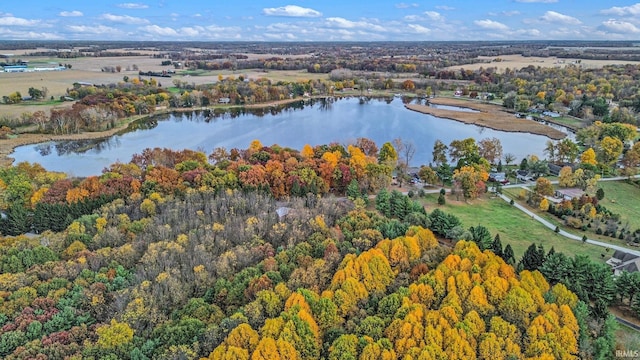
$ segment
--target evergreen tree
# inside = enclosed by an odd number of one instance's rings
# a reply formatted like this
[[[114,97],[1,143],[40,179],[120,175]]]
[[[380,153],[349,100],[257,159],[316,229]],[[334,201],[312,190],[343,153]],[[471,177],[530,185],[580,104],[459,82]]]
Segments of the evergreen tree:
[[[491,235],[488,229],[481,225],[474,227],[470,227],[469,230],[472,235],[472,239],[478,246],[480,250],[490,249],[492,244],[492,240]]]
[[[17,236],[28,232],[31,228],[30,215],[27,209],[23,205],[15,203],[6,209],[4,218],[0,219],[0,232],[4,235]]]
[[[356,179],[352,179],[348,186],[347,185],[346,194],[347,196],[350,200],[354,200],[362,196],[359,185],[358,181]]]
[[[378,193],[376,197],[376,209],[385,216],[387,217],[391,217],[390,194],[387,189],[383,189],[378,192]]]
[[[390,207],[391,216],[403,220],[408,213],[411,207],[410,199],[397,190],[392,190],[389,201]]]
[[[523,270],[529,270],[531,271],[536,270],[544,263],[545,257],[545,253],[542,245],[537,246],[532,243],[527,249],[524,254],[520,262]]]
[[[494,253],[496,255],[500,257],[503,257],[503,248],[499,234],[496,234],[490,248]]]
[[[505,248],[504,249],[502,258],[507,264],[514,265],[515,263],[515,257],[514,252],[510,244],[507,244]]]
[[[446,205],[445,192],[446,194],[445,189],[441,189],[439,193],[439,196],[437,201],[438,205]]]

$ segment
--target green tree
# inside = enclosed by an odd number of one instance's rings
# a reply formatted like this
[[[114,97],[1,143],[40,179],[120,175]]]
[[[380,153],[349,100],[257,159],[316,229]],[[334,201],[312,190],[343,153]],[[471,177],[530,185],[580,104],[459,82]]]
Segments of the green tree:
[[[504,261],[508,264],[513,265],[515,265],[515,255],[513,250],[510,244],[507,244],[504,249],[503,255],[502,257]]]
[[[470,227],[469,230],[472,235],[472,240],[477,244],[479,249],[482,251],[486,249],[490,249],[492,244],[492,237],[488,229],[485,226],[479,225],[474,227]]]
[[[500,237],[500,234],[496,234],[494,238],[490,248],[494,253],[496,255],[502,258],[504,254],[503,248]]]
[[[536,270],[541,266],[542,266],[545,260],[545,252],[542,245],[537,246],[532,243],[527,249],[524,254],[520,262],[523,270],[527,270],[531,271]]]
[[[447,164],[447,163],[443,163],[436,169],[436,173],[439,178],[442,182],[442,186],[444,186],[446,182],[451,180],[453,175],[453,170],[450,165]]]
[[[448,146],[441,141],[440,140],[436,140],[433,147],[432,156],[432,160],[433,164],[437,167],[447,163],[447,158]]]
[[[446,193],[445,189],[441,189],[439,193],[438,200],[437,199],[438,205],[445,205],[446,203],[445,193]]]
[[[379,152],[378,159],[378,163],[390,166],[392,169],[396,166],[398,159],[398,155],[393,145],[389,142],[385,142],[382,146]]]
[[[381,189],[378,193],[376,197],[376,209],[385,216],[387,217],[391,217],[391,203],[390,205],[391,194],[385,189]]]
[[[348,186],[347,185],[346,193],[347,197],[351,200],[354,200],[361,197],[362,195],[358,181],[356,179],[352,179]]]

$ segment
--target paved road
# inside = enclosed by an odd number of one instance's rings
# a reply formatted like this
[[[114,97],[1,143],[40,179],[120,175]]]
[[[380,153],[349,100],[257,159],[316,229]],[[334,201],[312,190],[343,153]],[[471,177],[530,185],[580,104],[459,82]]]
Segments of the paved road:
[[[627,326],[635,330],[640,332],[640,326],[639,326],[624,319],[616,316],[615,318],[618,322]]]
[[[633,254],[640,256],[640,251],[631,249],[627,247],[620,246],[592,239],[587,239],[587,243],[615,250],[618,250]],[[519,204],[515,202],[514,206],[555,232],[556,226],[553,224],[546,220]],[[582,241],[582,237],[568,232],[564,230],[560,230],[559,234],[567,238],[579,241]],[[509,188],[522,187],[527,185],[531,185],[534,183],[518,183],[503,186],[503,188]],[[600,181],[616,181],[629,179],[625,176],[621,177],[602,178]],[[502,193],[498,195],[506,202],[510,203],[511,199]],[[441,189],[431,189],[425,191],[428,193],[438,193]],[[558,184],[557,179],[551,183],[554,184]],[[640,178],[640,175],[635,175],[634,178]],[[450,189],[446,189],[447,192],[450,192]]]
[[[611,249],[618,250],[633,254],[640,256],[640,251],[634,250],[629,248],[608,243],[596,240],[588,239],[586,241],[587,243]],[[557,226],[544,219],[518,203],[514,203],[513,206],[525,213],[544,225],[548,228],[555,231],[556,227]],[[568,232],[564,230],[560,230],[558,234],[559,234],[567,238],[579,241],[582,241],[582,237]],[[498,194],[503,200],[509,203],[511,202],[511,198],[503,194]]]

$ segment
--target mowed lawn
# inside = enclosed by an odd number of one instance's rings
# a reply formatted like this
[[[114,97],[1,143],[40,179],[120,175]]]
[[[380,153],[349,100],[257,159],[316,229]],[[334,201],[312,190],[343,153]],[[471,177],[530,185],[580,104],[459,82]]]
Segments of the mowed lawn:
[[[628,222],[629,228],[632,232],[640,228],[640,188],[624,181],[601,181],[598,186],[602,188],[605,192],[605,197],[600,203],[612,212],[620,215],[621,225],[625,226]],[[585,232],[575,229],[566,227],[562,220],[548,213],[529,207],[528,208],[552,223],[556,224],[565,230],[580,236],[584,234],[591,239],[602,241],[621,246],[626,246],[626,242],[617,238],[597,234],[593,231],[589,230]],[[504,189],[503,193],[512,198],[524,206],[529,206],[522,200],[518,200],[518,196],[521,190],[520,188],[511,188],[509,189]]]
[[[605,191],[605,198],[599,203],[614,213],[620,214],[623,226],[628,221],[631,231],[640,228],[640,188],[625,181],[602,181],[597,185]]]
[[[558,252],[562,252],[571,258],[576,254],[584,254],[596,261],[604,261],[609,257],[604,248],[582,243],[559,235],[499,198],[492,198],[488,195],[468,203],[453,201],[447,195],[447,203],[442,206],[437,205],[437,195],[430,194],[423,200],[429,212],[438,207],[444,211],[456,215],[462,222],[465,229],[473,226],[482,225],[488,228],[492,235],[499,234],[503,245],[510,244],[514,251],[517,261],[521,258],[527,248],[531,243],[542,244],[547,252],[553,247]],[[601,254],[605,255],[604,259]]]

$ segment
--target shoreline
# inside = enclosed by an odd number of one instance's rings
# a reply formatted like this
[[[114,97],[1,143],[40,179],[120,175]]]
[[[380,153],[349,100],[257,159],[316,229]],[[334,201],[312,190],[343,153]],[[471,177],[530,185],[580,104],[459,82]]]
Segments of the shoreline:
[[[512,114],[501,110],[497,105],[477,103],[466,100],[446,98],[430,98],[429,103],[468,108],[479,111],[479,113],[457,111],[453,110],[437,109],[427,105],[407,104],[403,105],[409,110],[442,118],[485,127],[500,131],[526,133],[546,136],[554,140],[558,140],[563,138],[567,135],[550,127],[530,120],[518,119]],[[79,140],[93,140],[111,137],[128,128],[131,123],[148,117],[170,113],[176,113],[207,110],[240,108],[255,109],[266,108],[285,105],[299,101],[323,98],[330,96],[349,97],[349,95],[319,95],[310,97],[279,100],[265,103],[244,105],[218,106],[213,106],[193,108],[179,108],[163,109],[150,114],[133,116],[121,120],[118,126],[108,130],[93,132],[87,132],[57,135],[53,134],[46,134],[24,133],[12,138],[0,140],[0,166],[12,166],[15,160],[11,155],[17,147],[52,141]]]
[[[441,118],[452,120],[484,127],[499,131],[525,133],[545,136],[556,141],[565,138],[566,134],[558,130],[535,121],[517,118],[514,115],[503,110],[497,105],[482,103],[477,103],[466,100],[446,98],[434,98],[429,100],[431,104],[452,106],[468,108],[479,112],[467,112],[434,108],[428,105],[409,104],[405,104],[405,108],[421,113],[435,116]]]
[[[5,139],[0,139],[0,166],[6,167],[12,166],[15,160],[11,155],[17,147],[52,141],[81,140],[93,140],[107,138],[115,135],[122,131],[127,129],[130,124],[141,119],[164,114],[208,110],[219,108],[227,109],[236,108],[240,108],[257,109],[285,105],[298,101],[303,101],[309,99],[316,99],[326,97],[325,95],[306,98],[298,98],[279,100],[265,103],[244,105],[235,105],[219,107],[214,106],[191,108],[177,108],[165,109],[149,114],[132,116],[121,120],[117,126],[108,130],[92,132],[85,132],[70,134],[62,134],[58,135],[54,134],[36,133],[23,133],[11,138]]]

